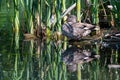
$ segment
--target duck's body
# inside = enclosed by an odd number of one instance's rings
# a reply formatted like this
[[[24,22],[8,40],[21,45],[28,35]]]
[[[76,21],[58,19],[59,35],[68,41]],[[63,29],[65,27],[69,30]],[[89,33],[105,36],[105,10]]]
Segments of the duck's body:
[[[86,23],[80,23],[76,21],[76,17],[72,15],[68,17],[67,22],[68,23],[63,24],[62,29],[62,31],[63,35],[64,35],[71,39],[80,39],[85,36],[89,35],[91,33],[91,29],[92,31],[95,27],[96,26]]]
[[[63,35],[64,35],[71,39],[80,39],[85,36],[89,35],[91,32],[91,30],[94,30],[95,26],[94,26],[90,24],[84,23],[75,23],[71,24],[69,23],[65,23],[62,27],[62,31]]]

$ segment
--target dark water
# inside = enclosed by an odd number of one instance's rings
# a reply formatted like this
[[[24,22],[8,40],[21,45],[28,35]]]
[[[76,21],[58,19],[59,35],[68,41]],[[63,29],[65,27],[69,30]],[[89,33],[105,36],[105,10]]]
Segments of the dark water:
[[[98,53],[100,54],[100,58],[99,59],[95,59],[87,63],[84,63],[79,66],[82,66],[74,71],[71,71],[67,69],[66,65],[62,59],[60,59],[64,56],[62,56],[66,50],[65,50],[62,48],[63,42],[56,42],[48,39],[48,40],[41,41],[43,40],[30,40],[28,41],[24,40],[20,40],[20,43],[18,51],[17,49],[16,51],[14,41],[12,38],[8,38],[6,39],[5,37],[0,39],[0,80],[74,80],[78,80],[78,78],[81,78],[81,80],[119,80],[120,78],[120,67],[119,62],[120,64],[119,50],[108,48],[102,48]],[[82,49],[93,50],[95,53],[97,49],[94,45],[94,47],[86,48],[83,45]],[[70,49],[68,45],[67,51],[69,49]],[[70,51],[71,53],[72,55],[72,51]],[[118,67],[115,65],[119,65]],[[76,67],[72,67],[72,69],[74,68]],[[74,50],[73,53],[75,52]]]

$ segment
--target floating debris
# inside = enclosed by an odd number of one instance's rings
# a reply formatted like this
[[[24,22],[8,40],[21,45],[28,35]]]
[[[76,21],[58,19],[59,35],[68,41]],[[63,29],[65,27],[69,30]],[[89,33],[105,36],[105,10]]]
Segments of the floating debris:
[[[120,65],[116,64],[110,64],[109,63],[108,68],[120,68]]]

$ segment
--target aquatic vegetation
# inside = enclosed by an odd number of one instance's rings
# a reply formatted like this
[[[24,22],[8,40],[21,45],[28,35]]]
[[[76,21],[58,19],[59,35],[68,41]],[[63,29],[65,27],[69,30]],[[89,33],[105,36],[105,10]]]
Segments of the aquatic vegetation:
[[[120,55],[119,57],[120,49],[120,34],[119,30],[120,16],[119,12],[120,12],[119,0],[68,0],[70,1],[64,0],[0,0],[0,76],[0,80],[83,80],[110,80],[114,79],[119,80],[119,76],[120,72],[118,68],[120,68],[119,61]]]

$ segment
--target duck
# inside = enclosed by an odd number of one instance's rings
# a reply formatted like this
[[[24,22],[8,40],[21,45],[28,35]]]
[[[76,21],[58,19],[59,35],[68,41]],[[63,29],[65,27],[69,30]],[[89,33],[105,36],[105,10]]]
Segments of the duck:
[[[97,30],[95,29],[96,27],[96,26],[91,24],[85,23],[83,23],[77,22],[77,19],[75,15],[68,15],[66,22],[66,24],[65,22],[62,26],[62,34],[70,39],[77,40],[79,40],[83,37],[89,35],[92,31],[93,30]]]

